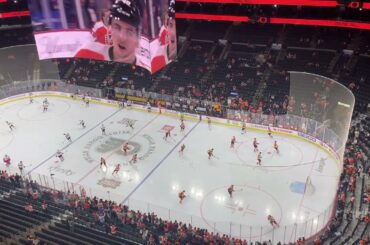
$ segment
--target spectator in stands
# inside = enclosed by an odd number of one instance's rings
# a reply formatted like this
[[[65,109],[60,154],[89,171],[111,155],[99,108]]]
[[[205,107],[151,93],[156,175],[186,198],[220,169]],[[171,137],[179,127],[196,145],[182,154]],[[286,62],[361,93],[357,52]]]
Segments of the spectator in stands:
[[[29,212],[30,213],[32,213],[34,211],[33,208],[32,204],[30,203],[29,203],[25,205],[25,210]]]

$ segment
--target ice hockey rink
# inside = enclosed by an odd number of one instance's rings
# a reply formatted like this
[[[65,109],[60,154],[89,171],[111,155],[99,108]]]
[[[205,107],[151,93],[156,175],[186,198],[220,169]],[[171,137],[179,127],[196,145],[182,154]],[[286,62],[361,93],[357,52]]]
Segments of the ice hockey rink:
[[[313,234],[325,226],[331,215],[331,205],[335,197],[340,171],[333,158],[320,147],[301,139],[274,133],[272,139],[263,131],[247,130],[247,134],[241,134],[241,128],[195,120],[185,120],[185,132],[180,132],[180,119],[139,109],[122,109],[112,106],[93,103],[88,107],[81,101],[66,98],[48,97],[50,104],[48,112],[43,113],[42,108],[43,97],[37,97],[32,104],[26,99],[16,101],[0,105],[0,156],[9,155],[13,161],[10,171],[15,171],[18,163],[21,159],[26,166],[25,174],[42,183],[51,187],[79,192],[83,187],[88,195],[93,195],[128,204],[131,209],[146,212],[154,212],[162,218],[181,221],[216,232],[227,234],[251,240],[259,240],[292,241],[302,235]],[[262,166],[257,166],[257,153],[253,152],[252,140],[256,137],[259,144],[259,149],[262,153]],[[275,217],[280,227],[273,229],[267,219],[268,213]],[[187,196],[181,205],[179,202],[178,193],[184,189]],[[55,155],[58,149],[64,153],[65,160],[61,162]],[[100,157],[106,158],[108,169],[100,168]],[[235,184],[235,191],[230,199],[227,189],[231,184]],[[311,182],[310,193],[304,191],[308,175]],[[209,159],[206,151],[214,147],[215,158]],[[118,174],[113,176],[114,165],[119,163],[122,167]],[[134,153],[138,153],[138,161],[134,164],[128,163]],[[127,154],[123,153],[122,146],[127,141],[130,148]],[[170,138],[164,140],[164,131],[172,128]],[[16,128],[11,132],[5,121],[13,122]],[[274,139],[278,142],[280,153],[276,153],[273,147]],[[236,137],[235,148],[229,148],[232,136]],[[73,139],[71,143],[66,140],[64,133],[69,133]],[[102,123],[106,128],[106,135],[102,135],[101,128]],[[183,154],[178,153],[182,144],[186,146]],[[86,129],[79,124],[80,119],[86,122]],[[133,123],[133,129],[127,126],[127,120]]]

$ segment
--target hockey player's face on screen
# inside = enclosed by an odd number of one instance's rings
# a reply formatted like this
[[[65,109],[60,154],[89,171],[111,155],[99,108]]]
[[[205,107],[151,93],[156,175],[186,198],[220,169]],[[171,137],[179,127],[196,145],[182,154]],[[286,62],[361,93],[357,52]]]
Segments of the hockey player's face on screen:
[[[169,42],[169,57],[170,59],[174,59],[176,56],[177,51],[176,28],[176,24],[175,19],[171,18],[168,21],[168,26],[167,26]]]
[[[136,27],[122,21],[118,20],[113,20],[111,25],[112,35],[113,47],[113,51],[114,61],[128,63],[133,63],[135,60],[135,51],[138,46],[139,42],[139,34]]]

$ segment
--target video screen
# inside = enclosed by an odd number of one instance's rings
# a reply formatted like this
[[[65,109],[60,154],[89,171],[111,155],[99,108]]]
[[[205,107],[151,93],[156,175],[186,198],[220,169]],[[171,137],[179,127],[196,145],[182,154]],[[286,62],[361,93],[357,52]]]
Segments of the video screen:
[[[41,28],[34,32],[39,59],[64,58],[81,58],[120,62],[140,66],[154,73],[162,68],[176,58],[177,54],[176,24],[175,17],[175,0],[53,0],[41,1],[37,0],[29,0],[29,7],[33,24]]]

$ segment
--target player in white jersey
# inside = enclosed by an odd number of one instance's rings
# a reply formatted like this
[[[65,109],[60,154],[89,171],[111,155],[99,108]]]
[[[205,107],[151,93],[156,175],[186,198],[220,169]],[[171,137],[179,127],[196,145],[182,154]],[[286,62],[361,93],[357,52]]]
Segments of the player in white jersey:
[[[133,127],[134,124],[132,120],[128,120],[126,124],[126,127],[131,127],[129,128],[134,129],[134,125]]]
[[[56,157],[58,157],[61,161],[65,161],[64,160],[63,152],[59,150],[56,152]]]
[[[182,155],[184,151],[186,146],[183,144],[182,143],[180,150],[179,149],[179,154],[181,154]]]
[[[148,112],[151,112],[151,106],[150,102],[147,102],[147,103],[146,107]]]
[[[274,137],[272,135],[272,131],[269,125],[268,127],[268,133],[269,137],[272,137],[270,138]]]
[[[70,142],[72,142],[71,137],[69,133],[64,133],[65,138]]]
[[[101,126],[101,129],[102,135],[106,135],[106,129],[103,123]]]
[[[86,127],[84,120],[80,120],[80,123],[79,123],[83,128],[87,128]]]
[[[48,108],[49,104],[47,103],[43,103],[43,112],[47,112],[48,110]]]
[[[274,148],[277,154],[278,153],[279,155],[279,147],[276,140],[274,142]]]
[[[25,167],[22,161],[21,160],[18,164],[18,167],[20,171],[20,174],[23,175],[23,171]]]
[[[89,107],[90,101],[87,97],[85,100],[85,106],[88,107]]]
[[[262,154],[263,153],[259,152],[257,158],[257,165],[261,166]]]
[[[246,124],[243,120],[242,124],[241,133],[244,134],[246,133]]]
[[[6,123],[11,131],[15,128],[14,124],[12,122],[6,121]]]
[[[102,157],[101,157],[100,162],[100,167],[101,169],[104,165],[107,169],[106,160]]]

